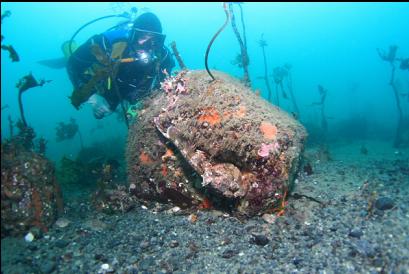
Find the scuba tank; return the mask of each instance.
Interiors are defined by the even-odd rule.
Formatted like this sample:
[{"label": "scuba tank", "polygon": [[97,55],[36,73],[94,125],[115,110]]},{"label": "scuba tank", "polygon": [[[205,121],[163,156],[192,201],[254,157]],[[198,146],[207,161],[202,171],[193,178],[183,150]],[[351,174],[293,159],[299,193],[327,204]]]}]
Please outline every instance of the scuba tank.
[{"label": "scuba tank", "polygon": [[[71,54],[71,52],[73,52],[78,48],[78,46],[76,42],[74,41],[71,42],[70,40],[66,41],[61,45],[61,51],[63,52],[65,60],[68,60]],[[72,49],[72,51],[70,50],[70,45]]]}]

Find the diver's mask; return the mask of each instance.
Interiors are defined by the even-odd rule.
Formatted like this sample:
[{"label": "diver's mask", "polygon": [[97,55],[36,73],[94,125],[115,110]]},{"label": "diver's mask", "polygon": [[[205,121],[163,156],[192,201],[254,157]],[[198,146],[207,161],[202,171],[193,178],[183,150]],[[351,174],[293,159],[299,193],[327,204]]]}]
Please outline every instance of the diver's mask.
[{"label": "diver's mask", "polygon": [[164,42],[166,37],[167,36],[163,34],[158,32],[144,30],[136,28],[133,28],[130,38],[131,43],[133,43],[136,48],[150,50],[150,49],[155,50],[159,50],[163,48]]},{"label": "diver's mask", "polygon": [[131,49],[132,53],[130,54],[132,59],[142,66],[147,66],[155,62],[158,58],[157,54],[162,51],[163,46],[164,42],[166,36],[158,32],[149,31],[136,28],[133,28],[130,37],[130,41]]}]

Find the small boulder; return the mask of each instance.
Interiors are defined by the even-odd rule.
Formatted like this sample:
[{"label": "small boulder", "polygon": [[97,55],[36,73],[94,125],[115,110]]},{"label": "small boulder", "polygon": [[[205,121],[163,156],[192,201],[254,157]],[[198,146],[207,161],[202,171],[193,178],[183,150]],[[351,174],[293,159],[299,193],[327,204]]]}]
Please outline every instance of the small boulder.
[{"label": "small boulder", "polygon": [[395,206],[394,202],[391,198],[387,197],[381,197],[377,199],[375,203],[375,207],[380,210],[387,210],[391,209]]}]

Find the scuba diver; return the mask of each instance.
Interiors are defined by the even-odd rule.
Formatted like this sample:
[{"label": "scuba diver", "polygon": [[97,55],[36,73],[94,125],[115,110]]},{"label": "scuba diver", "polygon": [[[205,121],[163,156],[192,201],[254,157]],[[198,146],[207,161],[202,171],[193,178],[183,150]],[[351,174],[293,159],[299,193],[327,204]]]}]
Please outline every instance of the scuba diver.
[{"label": "scuba diver", "polygon": [[95,118],[101,119],[112,113],[120,103],[124,111],[123,101],[128,101],[135,111],[134,105],[142,98],[150,94],[151,90],[158,87],[160,83],[171,71],[175,65],[173,58],[169,50],[164,44],[165,36],[162,32],[161,22],[155,14],[147,12],[138,16],[131,25],[118,27],[109,30],[101,34],[95,35],[73,51],[66,63],[67,72],[74,88],[71,98],[71,102],[77,110],[85,101],[92,105]]}]

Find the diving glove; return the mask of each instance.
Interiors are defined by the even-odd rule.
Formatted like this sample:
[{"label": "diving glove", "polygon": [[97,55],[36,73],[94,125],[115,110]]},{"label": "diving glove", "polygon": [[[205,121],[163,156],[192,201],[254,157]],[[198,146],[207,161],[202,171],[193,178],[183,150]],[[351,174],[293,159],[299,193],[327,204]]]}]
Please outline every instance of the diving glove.
[{"label": "diving glove", "polygon": [[111,110],[109,105],[105,98],[99,95],[95,94],[93,94],[88,100],[87,102],[92,105],[94,116],[97,119],[101,119],[111,114],[112,114],[113,111]]}]

